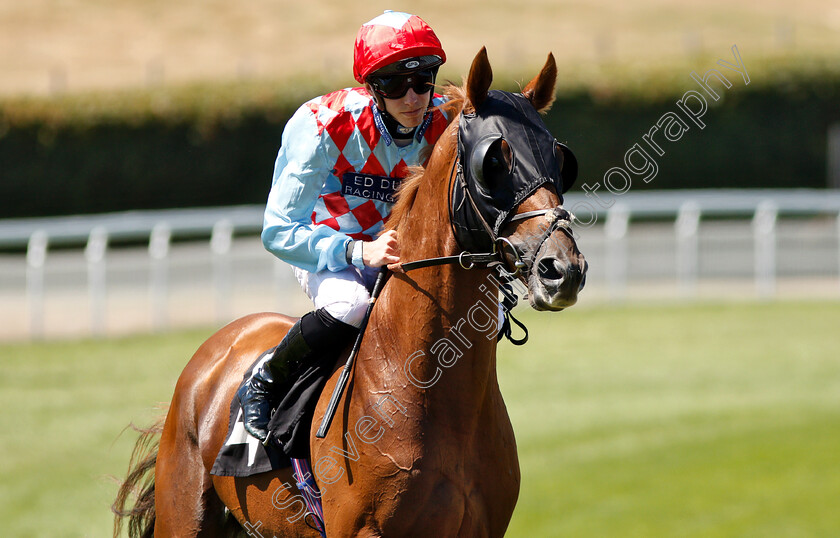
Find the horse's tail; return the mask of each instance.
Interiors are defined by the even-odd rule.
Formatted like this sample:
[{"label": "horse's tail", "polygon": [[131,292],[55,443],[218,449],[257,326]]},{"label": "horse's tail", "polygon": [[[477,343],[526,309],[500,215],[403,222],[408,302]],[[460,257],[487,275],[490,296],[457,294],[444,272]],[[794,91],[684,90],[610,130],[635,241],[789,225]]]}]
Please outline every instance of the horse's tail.
[{"label": "horse's tail", "polygon": [[115,515],[113,538],[119,537],[125,518],[128,519],[129,538],[152,538],[154,534],[155,514],[155,477],[154,473],[158,452],[160,437],[166,417],[166,412],[149,428],[138,428],[132,424],[130,427],[139,432],[140,436],[135,445],[130,459],[128,474],[120,486],[112,508]]}]

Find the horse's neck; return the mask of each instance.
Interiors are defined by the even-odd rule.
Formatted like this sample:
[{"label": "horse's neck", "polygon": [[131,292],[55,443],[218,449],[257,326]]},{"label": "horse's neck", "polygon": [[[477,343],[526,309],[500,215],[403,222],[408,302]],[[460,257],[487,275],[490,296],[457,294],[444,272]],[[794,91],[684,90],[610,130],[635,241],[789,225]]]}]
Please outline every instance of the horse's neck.
[{"label": "horse's neck", "polygon": [[[383,294],[383,313],[392,318],[385,322],[396,329],[397,335],[391,345],[396,356],[388,357],[400,366],[392,372],[421,390],[425,401],[450,407],[453,397],[457,398],[458,409],[467,414],[491,395],[486,389],[495,386],[495,355],[498,311],[497,284],[488,271],[480,269],[466,270],[455,264],[413,270],[405,275],[396,275],[392,293]],[[459,249],[448,225],[449,218],[445,195],[420,189],[410,220],[400,230],[401,258],[407,261],[457,254]]]}]

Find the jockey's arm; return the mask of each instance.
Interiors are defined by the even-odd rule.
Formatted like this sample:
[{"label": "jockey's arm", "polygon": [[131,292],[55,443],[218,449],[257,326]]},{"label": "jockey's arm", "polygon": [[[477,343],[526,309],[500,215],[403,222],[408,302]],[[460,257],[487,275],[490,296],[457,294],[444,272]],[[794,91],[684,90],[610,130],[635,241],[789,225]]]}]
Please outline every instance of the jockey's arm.
[{"label": "jockey's arm", "polygon": [[[312,221],[312,214],[320,193],[331,171],[332,165],[327,155],[324,136],[319,132],[314,114],[305,106],[299,109],[289,121],[284,130],[280,149],[276,160],[271,188],[264,216],[262,239],[265,248],[281,260],[306,270],[315,272],[324,270],[339,271],[349,266],[347,255],[348,245],[352,241],[349,236],[326,225],[315,225]],[[362,249],[355,249],[350,262],[357,267],[363,267]],[[378,246],[367,249],[372,253],[382,255]]]}]

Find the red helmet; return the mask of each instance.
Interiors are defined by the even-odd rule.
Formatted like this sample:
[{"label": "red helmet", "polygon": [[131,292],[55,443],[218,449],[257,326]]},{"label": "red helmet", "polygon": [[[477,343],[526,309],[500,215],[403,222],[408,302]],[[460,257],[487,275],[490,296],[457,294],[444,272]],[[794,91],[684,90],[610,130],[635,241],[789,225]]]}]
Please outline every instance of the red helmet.
[{"label": "red helmet", "polygon": [[[439,40],[432,29],[420,17],[406,13],[391,11],[386,12],[361,26],[356,39],[354,49],[354,77],[360,83],[364,83],[368,75],[387,65],[410,58],[435,57],[434,65],[445,63],[446,57]],[[423,61],[424,67],[431,67],[428,61]]]}]

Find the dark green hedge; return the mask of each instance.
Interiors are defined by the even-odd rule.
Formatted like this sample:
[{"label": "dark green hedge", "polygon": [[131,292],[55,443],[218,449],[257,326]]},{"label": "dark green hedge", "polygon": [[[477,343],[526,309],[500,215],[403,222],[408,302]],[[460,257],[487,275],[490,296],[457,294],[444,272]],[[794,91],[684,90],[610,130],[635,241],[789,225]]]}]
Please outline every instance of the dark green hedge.
[{"label": "dark green hedge", "polygon": [[282,123],[269,121],[263,115],[244,116],[236,125],[219,125],[209,131],[200,131],[189,122],[167,123],[151,120],[138,125],[108,123],[82,130],[71,128],[55,129],[38,125],[29,126],[9,132],[0,142],[0,161],[2,165],[2,182],[0,186],[0,215],[7,217],[74,214],[139,209],[222,205],[262,202],[268,192],[272,168],[282,129]]},{"label": "dark green hedge", "polygon": [[[830,80],[804,81],[797,85],[747,86],[735,83],[731,89],[723,91],[718,104],[709,99],[709,109],[701,119],[705,126],[702,130],[675,106],[682,94],[652,102],[597,102],[587,94],[564,98],[555,104],[548,119],[550,129],[574,148],[580,162],[581,176],[577,189],[584,181],[604,183],[603,176],[613,166],[624,166],[624,155],[638,142],[658,165],[658,174],[648,184],[633,175],[632,189],[717,188],[826,188],[827,132],[829,126],[840,121],[840,76]],[[666,112],[675,112],[690,127],[677,142],[664,141],[660,132],[653,135],[665,154],[659,157],[642,139]],[[694,89],[689,80],[685,89]]]},{"label": "dark green hedge", "polygon": [[[140,111],[86,114],[82,101],[39,107],[17,102],[0,103],[0,218],[87,213],[135,209],[263,203],[268,191],[274,161],[285,121],[306,96],[301,89],[292,96],[245,88],[249,98],[219,105],[210,92],[201,92],[202,99],[169,99],[163,104],[143,94],[148,106]],[[661,143],[666,155],[654,156],[660,171],[650,183],[635,180],[632,189],[708,188],[822,187],[826,185],[826,130],[831,123],[840,121],[840,75],[828,73],[815,77],[782,78],[772,82],[754,80],[749,86],[733,79],[733,88],[723,91],[723,100],[711,106],[702,119],[707,125],[702,131],[685,118],[690,128],[679,141]],[[550,129],[577,152],[581,168],[580,184],[599,182],[612,166],[622,166],[625,153],[667,112],[679,112],[676,103],[683,91],[697,88],[687,76],[685,84],[667,97],[643,98],[611,94],[606,97],[595,91],[568,91],[559,97],[547,118]]]}]

